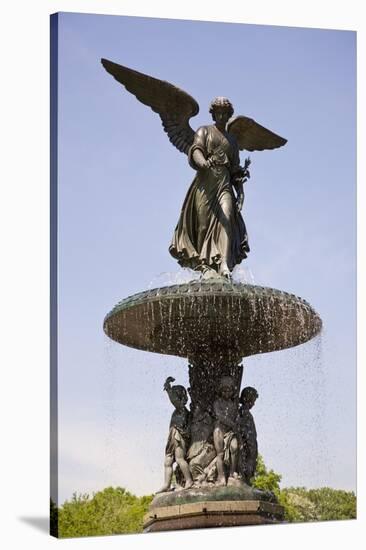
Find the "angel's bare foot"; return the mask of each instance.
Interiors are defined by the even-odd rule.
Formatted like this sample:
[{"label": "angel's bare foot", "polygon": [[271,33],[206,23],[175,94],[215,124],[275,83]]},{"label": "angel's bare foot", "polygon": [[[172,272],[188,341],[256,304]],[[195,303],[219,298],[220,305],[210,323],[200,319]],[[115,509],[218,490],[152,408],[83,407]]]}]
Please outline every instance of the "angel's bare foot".
[{"label": "angel's bare foot", "polygon": [[220,264],[219,273],[222,277],[224,277],[230,281],[231,279],[231,273],[225,261],[224,261]]},{"label": "angel's bare foot", "polygon": [[201,271],[202,273],[202,279],[206,280],[207,279],[217,278],[218,277],[218,273],[212,268],[206,265],[202,265]]}]

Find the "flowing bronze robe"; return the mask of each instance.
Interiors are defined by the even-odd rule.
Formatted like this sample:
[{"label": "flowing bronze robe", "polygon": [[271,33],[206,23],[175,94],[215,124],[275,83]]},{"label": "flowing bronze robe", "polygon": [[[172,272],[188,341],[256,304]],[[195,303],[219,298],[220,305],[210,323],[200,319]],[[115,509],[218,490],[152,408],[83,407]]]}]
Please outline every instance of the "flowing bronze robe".
[{"label": "flowing bronze robe", "polygon": [[[240,168],[239,150],[235,138],[227,133],[222,133],[213,125],[198,128],[188,155],[190,164],[197,172],[195,177],[187,193],[169,251],[182,267],[198,268],[203,265],[210,266],[217,271],[222,261],[226,261],[227,265],[230,270],[244,259],[249,251],[248,238],[243,218],[237,209],[235,196],[233,191],[232,178]],[[200,150],[206,159],[213,157],[216,165],[208,169],[198,169],[193,158],[193,154],[196,149]]]}]

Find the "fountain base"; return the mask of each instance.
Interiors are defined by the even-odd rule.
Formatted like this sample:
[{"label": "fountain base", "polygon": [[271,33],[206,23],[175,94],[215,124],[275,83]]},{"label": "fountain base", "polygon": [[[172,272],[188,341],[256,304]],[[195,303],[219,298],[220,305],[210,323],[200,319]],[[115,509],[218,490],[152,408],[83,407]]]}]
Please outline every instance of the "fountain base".
[{"label": "fountain base", "polygon": [[278,504],[272,493],[258,490],[243,484],[243,487],[215,487],[193,488],[185,490],[163,493],[156,495],[144,520],[144,532],[152,532],[198,528],[217,527],[227,527],[248,525],[271,524],[283,521],[284,511],[283,507]]}]

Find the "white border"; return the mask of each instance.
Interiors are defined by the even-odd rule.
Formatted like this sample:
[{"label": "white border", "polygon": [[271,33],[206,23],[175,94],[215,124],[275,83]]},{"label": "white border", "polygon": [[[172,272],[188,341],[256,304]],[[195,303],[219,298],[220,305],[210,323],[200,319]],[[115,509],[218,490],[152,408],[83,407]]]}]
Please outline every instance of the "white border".
[{"label": "white border", "polygon": [[365,25],[362,18],[362,2],[355,0],[345,2],[322,0],[283,1],[258,0],[254,3],[227,1],[200,2],[189,0],[180,3],[153,1],[72,0],[56,1],[44,2],[7,2],[2,6],[1,25],[1,138],[1,198],[0,229],[2,238],[1,299],[2,310],[1,321],[1,392],[2,448],[1,519],[2,527],[0,535],[5,548],[35,548],[39,550],[57,544],[72,548],[80,547],[101,548],[112,547],[141,548],[144,543],[161,548],[208,545],[212,548],[226,547],[231,543],[288,548],[318,548],[331,544],[334,549],[343,548],[362,536],[365,514],[365,492],[361,488],[366,485],[362,467],[366,462],[364,438],[360,427],[364,422],[365,409],[362,388],[366,387],[362,364],[365,357],[365,316],[364,312],[365,292],[361,284],[365,279],[364,231],[365,187],[358,183],[358,221],[359,375],[358,381],[359,405],[359,520],[350,522],[197,531],[140,536],[75,539],[59,542],[19,518],[46,518],[48,511],[48,282],[49,165],[48,154],[48,91],[49,13],[60,11],[146,16],[358,30],[358,95],[359,99],[358,162],[358,182],[365,182],[365,132],[365,73]]}]

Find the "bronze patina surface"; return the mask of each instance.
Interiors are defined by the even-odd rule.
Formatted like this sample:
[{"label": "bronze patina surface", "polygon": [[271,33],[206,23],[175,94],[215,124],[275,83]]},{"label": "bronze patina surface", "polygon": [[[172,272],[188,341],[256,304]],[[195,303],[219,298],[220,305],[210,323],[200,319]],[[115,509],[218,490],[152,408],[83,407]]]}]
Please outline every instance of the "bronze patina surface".
[{"label": "bronze patina surface", "polygon": [[189,388],[173,384],[175,378],[167,377],[163,387],[173,407],[165,449],[163,485],[156,495],[144,520],[145,532],[165,530],[271,523],[283,521],[283,510],[273,494],[252,487],[258,455],[257,431],[252,411],[259,394],[255,387],[247,386],[241,391],[243,372],[242,358],[297,346],[310,340],[322,330],[322,320],[308,302],[294,295],[267,287],[232,282],[232,269],[245,259],[250,251],[247,230],[241,213],[244,201],[244,185],[250,177],[250,157],[240,164],[240,151],[262,151],[282,147],[288,141],[245,116],[234,116],[233,104],[225,97],[215,97],[209,108],[213,123],[192,130],[189,120],[199,112],[199,106],[195,99],[174,85],[102,58],[102,65],[110,74],[142,103],[158,114],[170,142],[187,157],[194,176],[185,198],[169,249],[170,253],[180,265],[200,272],[200,279],[188,283],[156,288],[130,296],[119,302],[105,318],[103,326],[106,335],[121,344],[141,350],[189,358]]},{"label": "bronze patina surface", "polygon": [[136,294],[121,301],[104,319],[104,331],[112,339],[122,344],[142,350],[191,358],[201,353],[216,354],[238,359],[255,354],[279,350],[305,343],[319,333],[322,325],[320,317],[306,301],[294,295],[271,288],[245,284],[234,284],[227,282],[195,282],[159,288]]},{"label": "bronze patina surface", "polygon": [[234,109],[230,100],[224,97],[216,97],[211,103],[209,111],[212,117],[214,124],[202,126],[194,131],[190,125],[190,119],[199,113],[199,106],[196,100],[183,90],[170,83],[118,64],[106,59],[101,59],[102,65],[110,74],[143,104],[148,106],[159,115],[164,129],[171,143],[180,151],[188,155],[189,164],[197,172],[187,193],[169,250],[172,256],[177,259],[180,265],[203,271],[212,270],[229,279],[233,268],[245,258],[249,252],[248,237],[245,224],[241,214],[244,200],[244,184],[250,177],[249,169],[250,159],[246,159],[244,165],[240,165],[239,150],[260,151],[274,149],[285,145],[287,140],[264,127],[251,118],[244,116],[233,117]]}]

